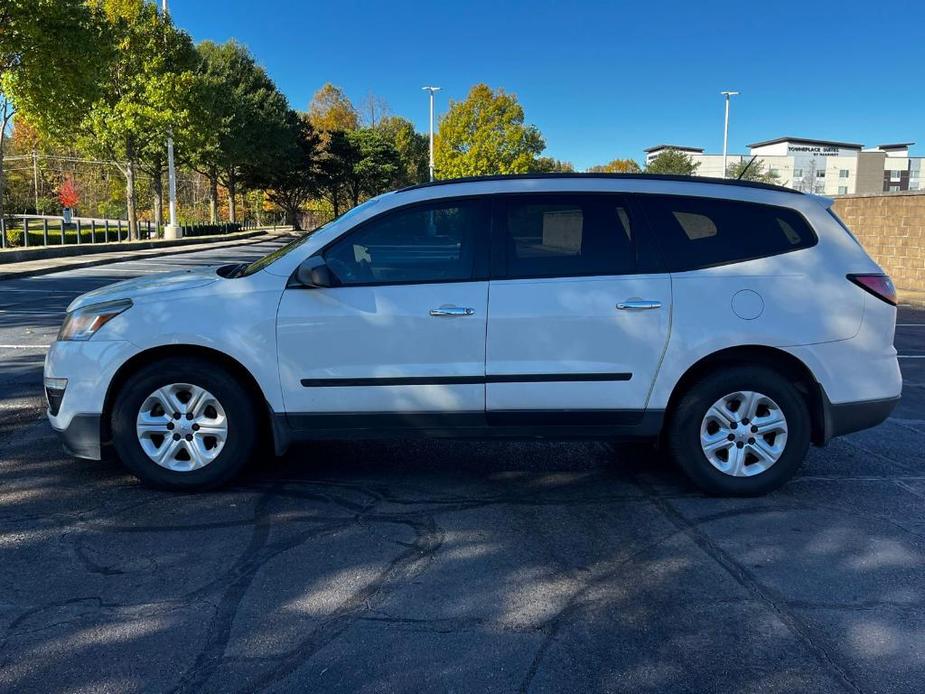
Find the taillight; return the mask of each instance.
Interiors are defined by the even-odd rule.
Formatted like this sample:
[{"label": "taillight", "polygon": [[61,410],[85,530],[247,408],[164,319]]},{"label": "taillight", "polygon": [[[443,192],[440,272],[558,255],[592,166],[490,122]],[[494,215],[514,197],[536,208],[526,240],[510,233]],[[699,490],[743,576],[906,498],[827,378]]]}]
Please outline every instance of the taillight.
[{"label": "taillight", "polygon": [[848,274],[846,277],[858,286],[880,299],[893,306],[897,305],[897,297],[895,288],[893,283],[889,276],[884,274]]}]

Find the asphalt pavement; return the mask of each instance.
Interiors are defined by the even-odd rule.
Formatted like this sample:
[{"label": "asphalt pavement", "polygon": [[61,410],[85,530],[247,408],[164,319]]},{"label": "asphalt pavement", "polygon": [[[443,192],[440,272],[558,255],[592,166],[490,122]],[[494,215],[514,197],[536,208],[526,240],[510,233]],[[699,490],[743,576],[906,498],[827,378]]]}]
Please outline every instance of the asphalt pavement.
[{"label": "asphalt pavement", "polygon": [[925,675],[925,312],[901,308],[896,340],[906,381],[903,400],[889,422],[812,450],[798,478],[774,494],[759,499],[728,500],[703,497],[651,449],[595,443],[331,442],[296,447],[283,459],[262,458],[231,488],[207,494],[173,494],[143,489],[114,462],[76,461],[63,454],[43,415],[40,364],[72,297],[111,281],[203,264],[253,259],[277,244],[263,244],[136,261],[0,282],[0,691],[321,691],[368,692],[595,691],[919,692]]}]

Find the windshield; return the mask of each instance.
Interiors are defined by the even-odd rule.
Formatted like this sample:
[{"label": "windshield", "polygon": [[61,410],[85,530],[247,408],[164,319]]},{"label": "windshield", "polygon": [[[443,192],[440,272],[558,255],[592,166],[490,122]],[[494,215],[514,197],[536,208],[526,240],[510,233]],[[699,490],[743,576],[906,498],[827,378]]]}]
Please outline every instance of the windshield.
[{"label": "windshield", "polygon": [[317,232],[327,228],[335,222],[341,223],[348,220],[373,206],[380,200],[382,196],[377,196],[349,210],[341,215],[292,241],[263,257],[247,265],[235,276],[247,276],[262,270],[302,245]]}]

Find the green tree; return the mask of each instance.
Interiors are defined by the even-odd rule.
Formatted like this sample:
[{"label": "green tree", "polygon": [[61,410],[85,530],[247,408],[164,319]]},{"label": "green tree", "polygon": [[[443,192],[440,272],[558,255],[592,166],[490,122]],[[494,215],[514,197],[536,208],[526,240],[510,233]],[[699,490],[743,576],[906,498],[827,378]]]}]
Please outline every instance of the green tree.
[{"label": "green tree", "polygon": [[344,131],[351,131],[359,128],[359,117],[356,109],[341,89],[330,83],[326,83],[314,94],[308,109],[308,118],[315,130],[321,132]]},{"label": "green tree", "polygon": [[775,184],[779,183],[779,177],[777,173],[765,168],[765,161],[756,158],[750,165],[750,159],[744,159],[738,162],[727,165],[727,178],[749,181],[754,181]]},{"label": "green tree", "polygon": [[690,156],[677,150],[665,150],[648,162],[645,172],[655,174],[668,174],[692,176],[700,166],[699,162],[695,163]]},{"label": "green tree", "polygon": [[606,164],[593,166],[588,169],[588,173],[639,173],[641,169],[639,165],[635,160],[629,158],[627,159],[615,159]]},{"label": "green tree", "polygon": [[473,86],[465,100],[451,103],[448,111],[441,119],[435,145],[436,170],[441,178],[494,174],[528,173],[533,168],[536,158],[545,148],[544,140],[535,126],[524,124],[524,112],[516,97],[501,90],[493,90],[484,83]]},{"label": "green tree", "polygon": [[124,177],[126,185],[126,204],[130,238],[138,238],[136,184],[139,167],[161,158],[169,132],[183,133],[189,120],[188,97],[195,81],[193,44],[187,34],[175,28],[169,18],[159,14],[155,5],[141,0],[93,0],[93,4],[105,13],[110,44],[115,48],[108,56],[98,96],[81,122],[82,140],[91,154],[114,162]]},{"label": "green tree", "polygon": [[264,189],[268,200],[284,211],[287,223],[299,230],[299,211],[317,191],[319,186],[319,151],[320,139],[306,116],[297,114],[290,110],[286,116],[287,139],[277,151],[278,155],[273,166],[244,167],[244,178],[251,187]]},{"label": "green tree", "polygon": [[244,47],[232,40],[221,45],[206,41],[196,47],[200,56],[203,81],[194,96],[196,127],[190,138],[190,165],[208,178],[210,190],[210,215],[212,223],[217,220],[218,184],[225,186],[229,196],[229,221],[237,222],[236,199],[245,166],[253,179],[257,168],[271,169],[283,151],[291,147],[291,115],[287,100],[264,70]]},{"label": "green tree", "polygon": [[569,162],[560,160],[550,157],[539,157],[534,162],[531,168],[531,172],[536,173],[569,173],[574,172],[574,166]]},{"label": "green tree", "polygon": [[391,189],[401,169],[400,155],[394,145],[376,128],[364,128],[347,133],[347,139],[352,149],[349,156],[349,163],[346,187],[353,205],[357,206],[362,198],[374,196]]},{"label": "green tree", "polygon": [[5,179],[3,161],[8,129],[17,110],[46,133],[54,132],[63,137],[74,132],[80,117],[87,105],[95,96],[101,59],[107,52],[105,48],[98,50],[72,50],[71,46],[95,47],[104,34],[102,18],[96,10],[81,0],[4,0],[0,7],[0,218],[4,209]]},{"label": "green tree", "polygon": [[358,160],[358,151],[351,141],[347,132],[342,130],[336,130],[321,133],[318,163],[318,191],[321,196],[330,206],[334,216],[339,216],[346,202],[349,190],[348,188],[354,167]]},{"label": "green tree", "polygon": [[421,183],[428,179],[429,171],[429,144],[427,136],[415,131],[413,124],[406,119],[399,116],[384,116],[378,122],[376,127],[391,143],[397,151],[400,159],[400,169],[397,173],[393,183],[396,188]]}]

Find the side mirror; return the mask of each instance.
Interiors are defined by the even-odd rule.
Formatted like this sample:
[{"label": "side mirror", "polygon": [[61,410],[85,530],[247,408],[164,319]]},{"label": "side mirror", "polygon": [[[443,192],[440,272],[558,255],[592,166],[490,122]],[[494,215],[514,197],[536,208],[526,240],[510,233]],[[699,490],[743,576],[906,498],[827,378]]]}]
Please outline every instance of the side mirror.
[{"label": "side mirror", "polygon": [[330,287],[334,285],[333,275],[322,257],[318,256],[313,256],[301,263],[296,272],[296,278],[301,285],[312,288],[321,287]]}]

